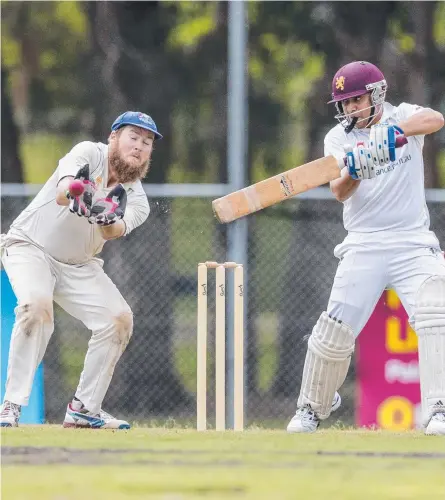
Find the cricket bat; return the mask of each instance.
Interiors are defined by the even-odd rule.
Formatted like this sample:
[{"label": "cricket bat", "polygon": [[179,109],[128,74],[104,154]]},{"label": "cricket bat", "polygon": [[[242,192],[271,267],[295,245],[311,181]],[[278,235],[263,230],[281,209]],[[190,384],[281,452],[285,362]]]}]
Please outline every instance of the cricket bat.
[{"label": "cricket bat", "polygon": [[[214,200],[212,204],[213,211],[218,221],[222,223],[228,223],[290,198],[298,194],[320,186],[340,177],[345,164],[343,159],[337,160],[334,156],[330,155],[291,169],[285,172],[266,179],[257,183]],[[396,139],[396,147],[400,147],[407,143],[407,139],[400,134]]]}]

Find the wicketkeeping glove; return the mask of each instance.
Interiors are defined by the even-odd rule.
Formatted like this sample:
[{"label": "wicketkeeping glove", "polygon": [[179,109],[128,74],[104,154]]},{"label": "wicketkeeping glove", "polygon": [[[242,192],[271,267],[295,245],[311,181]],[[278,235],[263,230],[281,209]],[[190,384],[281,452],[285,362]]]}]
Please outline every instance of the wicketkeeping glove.
[{"label": "wicketkeeping glove", "polygon": [[76,194],[68,188],[66,195],[70,201],[69,205],[69,209],[72,213],[76,213],[80,217],[82,216],[89,217],[93,198],[96,188],[94,182],[89,179],[89,165],[87,164],[80,168],[70,186],[76,184],[76,188],[78,189],[79,180],[83,187],[83,192],[79,194]]},{"label": "wicketkeeping glove", "polygon": [[363,143],[358,143],[356,149],[349,145],[345,145],[344,149],[346,153],[345,161],[345,165],[348,169],[349,174],[353,179],[360,180],[371,179],[376,176],[375,167],[370,149],[365,147]]},{"label": "wicketkeeping glove", "polygon": [[123,218],[125,212],[127,200],[127,194],[125,189],[122,184],[117,184],[109,193],[106,198],[99,199],[94,204],[91,210],[91,215],[89,218],[89,223],[96,223],[102,226],[107,226],[113,224],[118,220]]},{"label": "wicketkeeping glove", "polygon": [[382,166],[396,159],[396,139],[397,135],[404,134],[403,130],[399,127],[395,125],[381,124],[371,126],[370,133],[370,138],[369,145],[372,155],[374,164]]}]

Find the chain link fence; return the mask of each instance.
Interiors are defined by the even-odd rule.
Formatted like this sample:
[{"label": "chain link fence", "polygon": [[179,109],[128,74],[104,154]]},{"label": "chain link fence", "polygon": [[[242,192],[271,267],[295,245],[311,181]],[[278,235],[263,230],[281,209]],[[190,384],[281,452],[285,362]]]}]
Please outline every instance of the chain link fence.
[{"label": "chain link fence", "polygon": [[[134,335],[118,365],[104,404],[106,410],[142,424],[196,426],[196,270],[198,262],[208,260],[226,261],[227,226],[218,224],[213,217],[209,198],[178,198],[150,198],[151,214],[147,222],[125,238],[107,243],[102,254],[106,270],[132,308],[135,318]],[[330,199],[294,199],[263,211],[249,218],[247,282],[246,369],[246,424],[283,429],[295,410],[306,348],[303,337],[310,332],[319,315],[326,307],[337,263],[332,250],[346,236],[341,217],[342,204]],[[66,404],[74,394],[82,368],[90,333],[81,323],[56,306],[55,311],[55,330],[44,359],[45,409],[47,422],[60,422],[63,418]],[[210,426],[214,425],[213,331],[214,315],[213,273],[209,273],[208,417]],[[342,392],[343,405],[335,416],[347,425],[354,423],[355,386],[355,370],[353,362]],[[2,196],[2,232],[6,232],[13,220],[28,203],[30,198]],[[443,245],[445,241],[445,203],[429,202],[431,224]]]}]

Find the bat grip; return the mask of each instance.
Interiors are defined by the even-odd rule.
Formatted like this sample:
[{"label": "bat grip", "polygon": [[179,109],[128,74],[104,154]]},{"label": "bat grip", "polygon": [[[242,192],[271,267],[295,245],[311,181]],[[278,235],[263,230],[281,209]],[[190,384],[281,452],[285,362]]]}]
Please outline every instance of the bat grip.
[{"label": "bat grip", "polygon": [[[396,136],[395,145],[396,148],[399,148],[407,144],[408,142],[407,138],[402,134]],[[339,162],[339,167],[341,170],[344,166],[348,166],[346,157],[345,157],[340,161]],[[348,145],[345,149],[347,151],[352,151],[352,147]],[[362,145],[364,145],[364,142],[361,142],[357,143],[357,146]]]}]

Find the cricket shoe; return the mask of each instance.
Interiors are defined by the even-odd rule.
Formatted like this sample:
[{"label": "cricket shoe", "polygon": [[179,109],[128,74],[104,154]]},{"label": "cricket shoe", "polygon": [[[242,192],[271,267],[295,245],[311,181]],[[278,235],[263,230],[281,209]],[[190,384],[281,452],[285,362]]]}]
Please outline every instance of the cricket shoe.
[{"label": "cricket shoe", "polygon": [[80,428],[103,429],[130,429],[130,424],[126,421],[117,419],[101,409],[99,413],[93,413],[88,411],[80,401],[74,400],[68,405],[63,425],[64,428]]},{"label": "cricket shoe", "polygon": [[0,414],[0,427],[18,427],[18,423],[20,418],[21,412],[21,406],[12,402],[5,400],[2,406]]},{"label": "cricket shoe", "polygon": [[433,415],[430,420],[425,430],[425,435],[445,435],[445,412],[438,412]]},{"label": "cricket shoe", "polygon": [[[309,405],[305,405],[297,409],[296,413],[289,423],[287,427],[287,433],[311,433],[316,431],[320,424],[320,420],[313,409]],[[341,403],[341,398],[338,392],[336,392],[332,403],[331,412],[335,411],[340,407]]]}]

